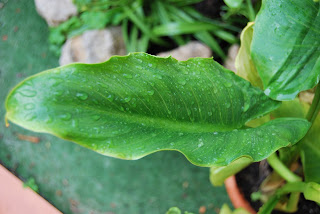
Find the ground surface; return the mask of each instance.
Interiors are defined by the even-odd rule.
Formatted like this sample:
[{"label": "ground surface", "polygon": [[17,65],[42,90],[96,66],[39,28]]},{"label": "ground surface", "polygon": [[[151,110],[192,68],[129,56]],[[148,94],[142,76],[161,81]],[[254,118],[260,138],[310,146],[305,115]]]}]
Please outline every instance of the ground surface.
[{"label": "ground surface", "polygon": [[[124,161],[103,156],[76,145],[45,134],[37,134],[23,129],[13,124],[9,128],[5,128],[4,117],[5,112],[4,103],[5,98],[10,89],[24,78],[41,71],[58,65],[58,58],[48,51],[47,37],[49,32],[46,24],[35,12],[33,1],[29,0],[5,0],[4,6],[0,11],[0,162],[24,180],[34,178],[42,196],[48,200],[64,213],[83,213],[98,214],[102,213],[127,214],[140,214],[144,213],[163,214],[170,206],[176,206],[197,213],[200,206],[207,206],[207,213],[213,213],[225,202],[229,202],[224,188],[212,188],[208,180],[208,168],[200,168],[192,165],[180,154],[176,152],[160,152],[137,161]],[[26,138],[22,135],[40,137],[40,142],[36,144],[18,138]]]}]

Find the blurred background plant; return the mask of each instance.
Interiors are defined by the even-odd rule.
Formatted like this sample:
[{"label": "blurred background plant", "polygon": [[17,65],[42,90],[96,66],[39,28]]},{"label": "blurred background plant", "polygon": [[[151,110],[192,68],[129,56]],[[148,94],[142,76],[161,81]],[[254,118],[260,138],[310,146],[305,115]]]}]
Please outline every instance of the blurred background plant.
[{"label": "blurred background plant", "polygon": [[[55,27],[51,27],[49,36],[50,50],[54,51],[57,55],[60,55],[62,46],[67,39],[79,35],[88,30],[97,29],[102,29],[108,26],[121,26],[123,37],[126,47],[127,52],[147,52],[152,53],[152,46],[160,47],[168,49],[174,47],[183,45],[192,40],[196,39],[208,45],[212,50],[214,56],[223,60],[226,56],[225,52],[230,45],[238,42],[238,35],[241,30],[249,20],[253,20],[260,5],[260,1],[256,1],[254,6],[250,0],[224,0],[225,4],[221,8],[221,17],[215,18],[209,18],[205,16],[195,8],[194,4],[198,4],[204,0],[98,0],[73,0],[79,13],[66,21]],[[238,16],[242,16],[241,20]]]}]

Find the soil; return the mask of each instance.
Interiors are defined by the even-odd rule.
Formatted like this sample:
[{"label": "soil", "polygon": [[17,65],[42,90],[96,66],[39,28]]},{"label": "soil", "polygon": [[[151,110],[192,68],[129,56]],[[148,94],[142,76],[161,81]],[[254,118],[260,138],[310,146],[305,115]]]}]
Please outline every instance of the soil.
[{"label": "soil", "polygon": [[200,2],[195,5],[195,8],[204,15],[208,17],[213,19],[218,18],[219,18],[221,14],[220,15],[221,10],[220,9],[224,4],[224,2],[220,0],[205,0]]},{"label": "soil", "polygon": [[[260,186],[263,181],[271,172],[270,168],[266,161],[263,161],[258,163],[254,163],[249,166],[236,175],[236,179],[239,186],[240,190],[244,195],[246,199],[250,202],[251,205],[257,212],[262,205],[263,204],[259,201],[252,202],[250,198],[251,194],[258,191]],[[320,207],[315,202],[311,201],[305,199],[302,194],[301,195],[298,207],[298,211],[293,214],[320,214]],[[279,211],[273,211],[272,214],[287,214],[287,213]]]}]

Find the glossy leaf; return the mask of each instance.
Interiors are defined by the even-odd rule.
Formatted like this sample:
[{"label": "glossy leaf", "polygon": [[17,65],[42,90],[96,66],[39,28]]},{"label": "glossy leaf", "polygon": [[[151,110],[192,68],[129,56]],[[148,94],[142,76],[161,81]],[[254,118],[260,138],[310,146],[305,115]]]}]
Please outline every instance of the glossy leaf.
[{"label": "glossy leaf", "polygon": [[262,89],[263,85],[260,77],[251,58],[251,45],[253,33],[253,27],[254,23],[253,22],[249,22],[245,28],[243,30],[240,37],[241,43],[241,45],[235,61],[236,73],[239,76],[247,80],[254,86],[258,87]]},{"label": "glossy leaf", "polygon": [[319,82],[320,74],[320,15],[319,4],[311,0],[265,0],[257,17],[255,23],[251,50],[254,63],[263,82],[266,94],[272,98],[278,100],[293,100],[299,92],[305,90],[312,88]]},{"label": "glossy leaf", "polygon": [[225,165],[242,156],[250,157],[255,161],[262,160],[278,149],[296,142],[303,137],[309,127],[309,123],[302,119],[282,119],[271,121],[259,127],[252,129],[240,129],[248,121],[271,111],[278,107],[279,103],[268,98],[257,88],[252,87],[249,83],[227,70],[211,59],[193,58],[183,62],[179,62],[171,57],[167,58],[156,57],[142,53],[138,53],[127,56],[119,57],[113,57],[105,63],[88,65],[84,64],[74,64],[46,71],[31,77],[20,83],[9,95],[6,102],[7,119],[21,126],[34,131],[50,133],[67,140],[70,140],[105,155],[126,159],[137,159],[154,152],[164,150],[176,150],[181,152],[194,164],[204,166]]}]

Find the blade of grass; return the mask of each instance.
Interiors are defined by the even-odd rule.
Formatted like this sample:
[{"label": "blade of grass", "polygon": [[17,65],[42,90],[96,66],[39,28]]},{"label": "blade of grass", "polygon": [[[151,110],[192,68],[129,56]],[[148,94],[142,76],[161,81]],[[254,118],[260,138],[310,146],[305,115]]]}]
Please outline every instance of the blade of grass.
[{"label": "blade of grass", "polygon": [[147,52],[148,47],[149,43],[149,37],[147,35],[143,35],[143,37],[142,35],[139,41],[139,42],[138,50],[136,51],[143,52]]},{"label": "blade of grass", "polygon": [[[194,37],[199,40],[208,45],[217,55],[223,59],[225,59],[226,56],[216,40],[212,37],[210,33],[206,31],[202,32],[198,32],[194,34]],[[180,18],[172,13],[172,17],[177,21],[181,20]],[[192,18],[188,18],[190,21],[190,19],[193,20]]]},{"label": "blade of grass", "polygon": [[232,25],[220,22],[209,18],[204,16],[196,10],[194,8],[188,7],[183,8],[183,9],[187,15],[191,16],[191,17],[196,19],[197,20],[209,23],[211,23],[217,26],[230,30],[237,32],[240,32],[242,29]]},{"label": "blade of grass", "polygon": [[187,34],[196,33],[200,31],[215,30],[217,30],[217,27],[211,24],[201,22],[185,23],[172,22],[170,23],[158,26],[154,28],[153,29],[153,34],[159,36],[165,36],[170,35],[170,36]]},{"label": "blade of grass", "polygon": [[130,45],[128,31],[128,19],[126,19],[122,22],[122,26],[121,24],[123,38],[126,48],[127,53],[131,52],[130,51]]},{"label": "blade of grass", "polygon": [[220,57],[224,60],[226,57],[225,53],[223,51],[216,40],[209,34],[211,33],[204,31],[206,32],[199,32],[194,34],[195,38],[201,41],[206,44]]},{"label": "blade of grass", "polygon": [[212,31],[213,34],[218,37],[221,38],[221,39],[226,41],[231,44],[237,43],[239,39],[232,34],[226,31],[222,30],[215,30],[217,31]]},{"label": "blade of grass", "polygon": [[151,40],[156,43],[162,45],[166,46],[168,45],[167,42],[160,38],[153,35],[151,31],[145,24],[145,23],[136,16],[129,7],[125,6],[124,5],[123,9],[126,14],[131,21],[145,34],[149,36],[150,40]]},{"label": "blade of grass", "polygon": [[[156,10],[159,16],[159,19],[162,24],[166,24],[171,22],[170,18],[162,2],[161,1],[157,1],[155,5],[155,12]],[[171,38],[180,46],[185,44],[186,43],[182,36],[176,35],[178,36],[172,36]]]},{"label": "blade of grass", "polygon": [[138,46],[138,30],[137,26],[134,25],[134,27],[133,25],[130,33],[130,52],[137,52]]},{"label": "blade of grass", "polygon": [[170,0],[169,2],[174,4],[175,5],[180,7],[194,4],[198,3],[204,0]]}]

